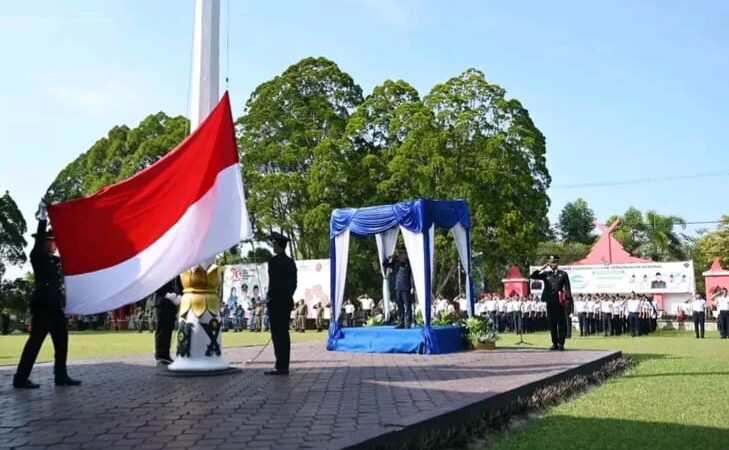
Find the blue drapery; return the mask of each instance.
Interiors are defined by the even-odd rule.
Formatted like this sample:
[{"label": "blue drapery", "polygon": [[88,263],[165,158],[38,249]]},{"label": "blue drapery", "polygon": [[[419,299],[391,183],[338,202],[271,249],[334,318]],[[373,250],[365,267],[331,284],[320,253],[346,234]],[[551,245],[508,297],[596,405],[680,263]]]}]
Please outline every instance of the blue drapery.
[{"label": "blue drapery", "polygon": [[337,209],[332,212],[330,228],[330,236],[333,238],[348,228],[355,237],[364,237],[383,232],[396,226],[401,226],[413,232],[420,233],[428,229],[434,224],[438,227],[449,229],[460,222],[466,229],[470,229],[470,216],[467,203],[463,200],[447,201],[441,200],[419,199],[420,200],[401,202],[396,204],[358,208],[349,208]]},{"label": "blue drapery", "polygon": [[[399,225],[413,233],[423,233],[424,237],[426,290],[424,294],[425,324],[423,329],[424,349],[425,353],[439,353],[438,342],[431,326],[431,279],[429,231],[432,226],[449,229],[460,223],[465,228],[468,248],[468,265],[466,269],[470,274],[470,215],[467,203],[462,200],[450,201],[423,199],[394,204],[370,207],[337,209],[332,212],[330,225],[331,247],[331,292],[334,297],[336,290],[336,248],[334,244],[336,236],[348,229],[351,234],[360,238],[381,233]],[[330,324],[327,348],[331,350],[336,348],[336,340],[343,338],[343,331],[335,317],[336,300],[332,300],[332,323]],[[473,313],[472,288],[469,300],[469,314]]]}]

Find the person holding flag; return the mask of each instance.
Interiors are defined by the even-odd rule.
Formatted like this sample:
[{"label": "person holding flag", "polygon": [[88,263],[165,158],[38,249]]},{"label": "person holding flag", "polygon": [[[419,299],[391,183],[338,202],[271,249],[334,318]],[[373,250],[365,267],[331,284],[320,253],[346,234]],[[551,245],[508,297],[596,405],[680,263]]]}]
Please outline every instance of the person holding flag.
[{"label": "person holding flag", "polygon": [[55,385],[60,386],[71,386],[80,385],[81,381],[70,378],[67,372],[68,329],[64,309],[66,300],[61,262],[57,252],[53,231],[47,228],[48,215],[46,202],[42,200],[36,215],[38,222],[37,233],[33,235],[35,242],[30,255],[35,281],[33,293],[30,301],[31,321],[30,335],[23,350],[17,370],[13,380],[13,387],[20,389],[37,389],[39,385],[31,381],[29,377],[38,354],[47,334],[50,333],[53,341],[55,354],[54,371]]}]

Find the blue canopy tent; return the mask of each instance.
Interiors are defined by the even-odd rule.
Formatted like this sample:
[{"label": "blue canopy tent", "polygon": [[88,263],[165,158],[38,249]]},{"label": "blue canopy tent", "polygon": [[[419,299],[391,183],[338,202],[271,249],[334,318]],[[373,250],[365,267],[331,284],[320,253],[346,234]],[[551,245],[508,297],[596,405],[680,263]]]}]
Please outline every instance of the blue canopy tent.
[{"label": "blue canopy tent", "polygon": [[[390,292],[383,261],[394,253],[399,233],[402,233],[412,269],[416,292],[425,321],[422,333],[423,352],[429,354],[443,353],[456,350],[461,344],[443,336],[454,336],[453,330],[439,330],[431,326],[431,309],[432,297],[431,286],[434,270],[434,227],[446,228],[452,232],[458,249],[459,258],[466,275],[466,293],[469,317],[473,315],[474,305],[471,272],[470,217],[467,203],[462,200],[448,201],[420,199],[390,205],[356,208],[337,209],[332,212],[330,227],[331,251],[331,279],[332,315],[327,346],[330,351],[343,349],[340,342],[347,334],[364,333],[361,329],[348,328],[343,330],[340,323],[346,277],[350,235],[359,238],[375,235],[377,242],[381,272],[383,276],[383,295],[385,314],[389,315]],[[397,346],[383,348],[371,345],[365,349],[359,348],[351,351],[402,351]],[[394,330],[399,335],[392,335],[394,339],[412,335],[414,330]]]}]

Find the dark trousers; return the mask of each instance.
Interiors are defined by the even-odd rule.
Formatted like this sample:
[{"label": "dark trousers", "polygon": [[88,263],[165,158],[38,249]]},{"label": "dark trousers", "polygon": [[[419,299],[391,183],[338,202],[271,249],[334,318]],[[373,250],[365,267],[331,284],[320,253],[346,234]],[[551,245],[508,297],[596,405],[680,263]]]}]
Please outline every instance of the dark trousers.
[{"label": "dark trousers", "polygon": [[602,315],[603,329],[604,336],[612,335],[613,334],[612,325],[612,314],[608,313],[603,313]]},{"label": "dark trousers", "polygon": [[275,366],[275,370],[288,371],[290,358],[290,336],[289,332],[290,310],[282,311],[270,311],[270,319],[271,335],[276,361]]},{"label": "dark trousers", "polygon": [[721,338],[726,338],[729,334],[729,311],[720,311],[717,320],[717,326],[719,330]]},{"label": "dark trousers", "polygon": [[159,360],[162,359],[171,360],[170,352],[171,338],[173,333],[177,312],[177,307],[171,301],[165,301],[154,308],[156,320],[155,337],[155,359]]},{"label": "dark trousers", "polygon": [[565,308],[556,301],[547,303],[547,313],[549,321],[552,344],[556,346],[564,344],[567,331],[567,325]]},{"label": "dark trousers", "polygon": [[705,316],[705,312],[693,312],[693,318],[695,334],[696,338],[704,338]]},{"label": "dark trousers", "polygon": [[586,334],[586,313],[582,312],[578,314],[578,321],[580,333],[580,336],[585,336]]},{"label": "dark trousers", "polygon": [[22,353],[21,358],[15,376],[16,381],[23,381],[29,378],[31,372],[46,335],[50,332],[53,343],[55,353],[54,360],[54,374],[57,379],[61,379],[67,377],[67,372],[66,363],[67,359],[68,337],[67,323],[63,311],[59,311],[45,315],[34,315],[31,320],[31,331]]},{"label": "dark trousers", "polygon": [[411,294],[409,290],[397,290],[396,293],[396,301],[398,309],[398,316],[400,324],[411,325],[413,317],[412,304],[412,298]]},{"label": "dark trousers", "polygon": [[638,313],[629,313],[628,317],[629,327],[631,334],[631,336],[635,337],[640,335],[640,320],[638,316]]}]

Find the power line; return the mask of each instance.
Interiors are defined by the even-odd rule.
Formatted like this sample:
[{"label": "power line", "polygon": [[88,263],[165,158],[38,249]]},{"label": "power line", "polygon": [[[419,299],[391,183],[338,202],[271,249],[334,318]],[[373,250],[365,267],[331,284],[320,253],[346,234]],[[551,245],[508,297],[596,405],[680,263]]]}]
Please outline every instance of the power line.
[{"label": "power line", "polygon": [[631,185],[657,183],[681,180],[724,177],[729,176],[729,172],[710,172],[708,173],[701,173],[682,175],[676,175],[661,177],[643,178],[613,181],[602,181],[579,183],[551,186],[551,189],[571,189],[591,187],[604,187],[627,186]]}]

